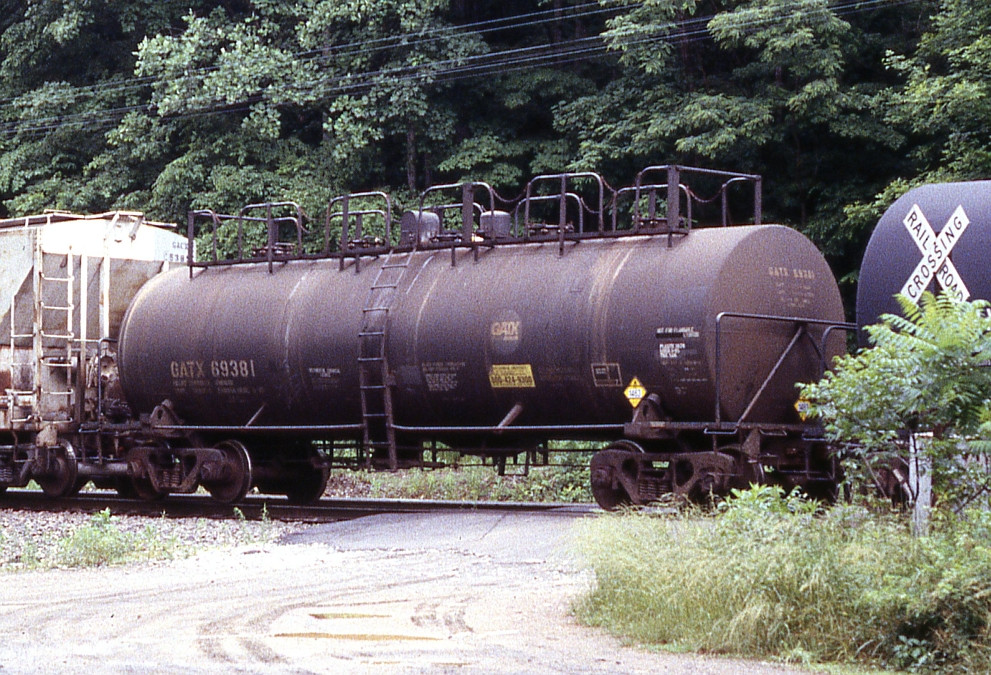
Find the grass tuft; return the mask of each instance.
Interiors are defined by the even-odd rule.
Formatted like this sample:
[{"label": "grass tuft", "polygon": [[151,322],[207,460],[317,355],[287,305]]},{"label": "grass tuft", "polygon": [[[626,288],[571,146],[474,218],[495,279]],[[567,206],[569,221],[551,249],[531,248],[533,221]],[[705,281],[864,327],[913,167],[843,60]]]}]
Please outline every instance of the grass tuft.
[{"label": "grass tuft", "polygon": [[587,503],[593,501],[589,486],[589,477],[587,465],[531,468],[529,475],[509,475],[500,477],[494,468],[486,466],[471,466],[430,470],[410,470],[394,472],[364,471],[332,474],[327,494],[348,497],[455,500],[460,501],[499,501]]},{"label": "grass tuft", "polygon": [[136,560],[150,559],[161,560],[174,558],[179,547],[175,538],[161,538],[149,524],[141,533],[129,533],[121,530],[118,526],[116,517],[112,516],[109,509],[105,509],[93,515],[87,523],[61,540],[56,560],[60,565],[68,567],[89,567],[119,564]]},{"label": "grass tuft", "polygon": [[942,520],[929,538],[913,538],[906,523],[899,516],[871,514],[862,507],[840,506],[826,510],[769,486],[737,493],[714,515],[696,513],[676,518],[630,513],[585,522],[580,537],[582,552],[595,573],[597,585],[575,608],[580,619],[642,643],[664,645],[674,649],[806,662],[861,663],[919,671],[956,669],[987,672],[991,663],[991,515],[973,513],[966,519]]},{"label": "grass tuft", "polygon": [[164,517],[155,519],[113,516],[108,510],[83,518],[71,513],[63,520],[50,516],[40,516],[41,527],[35,526],[32,517],[19,517],[0,520],[0,573],[37,569],[104,566],[146,561],[172,560],[193,555],[202,550],[221,547],[261,544],[275,540],[284,533],[293,530],[294,526],[272,521],[264,509],[261,521],[249,521],[235,508],[236,519],[227,520],[194,519],[176,520]]}]

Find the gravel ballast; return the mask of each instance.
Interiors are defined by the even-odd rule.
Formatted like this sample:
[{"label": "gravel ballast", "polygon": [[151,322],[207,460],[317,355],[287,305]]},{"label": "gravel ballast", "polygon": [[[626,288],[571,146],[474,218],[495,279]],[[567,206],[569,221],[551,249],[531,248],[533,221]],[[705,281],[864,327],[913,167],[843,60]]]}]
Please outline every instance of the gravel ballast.
[{"label": "gravel ballast", "polygon": [[63,512],[57,513],[13,510],[0,510],[0,573],[28,569],[66,566],[66,550],[73,535],[84,528],[105,525],[110,528],[109,536],[118,536],[139,549],[134,559],[186,557],[205,550],[254,543],[272,542],[302,529],[304,525],[271,521],[221,520],[198,518],[150,518],[142,516],[110,515],[109,521],[102,515]]}]

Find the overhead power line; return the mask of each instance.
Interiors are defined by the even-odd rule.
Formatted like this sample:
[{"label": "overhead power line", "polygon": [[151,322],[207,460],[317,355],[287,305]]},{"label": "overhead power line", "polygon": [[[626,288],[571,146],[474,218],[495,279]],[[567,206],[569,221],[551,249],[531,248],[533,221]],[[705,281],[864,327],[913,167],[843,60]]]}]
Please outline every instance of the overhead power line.
[{"label": "overhead power line", "polygon": [[[335,57],[348,57],[367,56],[387,51],[401,45],[414,50],[439,41],[453,35],[472,35],[534,27],[563,20],[607,14],[615,14],[624,8],[616,6],[604,8],[595,1],[558,10],[551,9],[463,24],[454,24],[427,31],[422,30],[370,39],[357,39],[350,42],[330,44],[317,48],[287,53],[288,57],[303,61],[325,61],[331,54]],[[73,87],[73,93],[81,97],[99,94],[121,94],[144,87],[157,81],[157,77],[145,76],[95,84],[87,86]],[[189,70],[186,76],[195,77],[217,71],[221,67],[214,65]],[[13,99],[0,99],[0,110],[15,103]],[[638,7],[642,4],[636,4],[629,7]]]}]

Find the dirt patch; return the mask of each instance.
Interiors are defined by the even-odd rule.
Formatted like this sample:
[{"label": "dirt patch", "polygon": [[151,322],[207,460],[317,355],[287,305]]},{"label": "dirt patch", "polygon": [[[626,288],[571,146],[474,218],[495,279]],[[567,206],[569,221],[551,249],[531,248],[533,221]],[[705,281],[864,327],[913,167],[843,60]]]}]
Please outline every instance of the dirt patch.
[{"label": "dirt patch", "polygon": [[401,672],[512,673],[772,673],[801,672],[768,664],[650,653],[625,647],[604,633],[575,624],[569,613],[570,602],[593,582],[570,555],[570,530],[576,518],[566,514],[512,515],[493,513],[388,515],[314,527],[287,537],[284,543],[214,551],[173,563],[102,570],[31,572],[6,576],[0,592],[0,670],[19,672],[161,672],[166,670],[199,673]]}]

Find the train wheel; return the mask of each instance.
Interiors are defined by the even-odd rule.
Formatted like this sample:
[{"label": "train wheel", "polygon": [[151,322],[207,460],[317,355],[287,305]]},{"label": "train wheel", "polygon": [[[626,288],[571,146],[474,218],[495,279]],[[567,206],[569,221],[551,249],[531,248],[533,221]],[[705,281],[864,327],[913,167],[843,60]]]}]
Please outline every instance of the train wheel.
[{"label": "train wheel", "polygon": [[252,469],[251,460],[246,446],[238,440],[226,440],[213,447],[217,450],[214,459],[209,460],[201,470],[205,477],[201,482],[215,500],[222,503],[234,503],[243,499],[252,485]]},{"label": "train wheel", "polygon": [[150,479],[146,478],[130,478],[130,489],[123,492],[118,487],[118,493],[122,496],[132,496],[145,501],[156,501],[164,498],[169,493],[162,491],[156,489]]},{"label": "train wheel", "polygon": [[128,475],[117,479],[114,486],[120,497],[138,499],[146,501],[156,501],[165,497],[169,492],[156,488],[150,476],[151,472],[155,470],[152,459],[152,453],[148,453],[145,448],[135,448],[128,452],[127,458],[128,464]]},{"label": "train wheel", "polygon": [[285,493],[290,503],[299,505],[315,503],[323,496],[329,477],[329,470],[310,468],[286,484]]},{"label": "train wheel", "polygon": [[[610,511],[634,503],[627,486],[623,484],[636,481],[636,456],[642,454],[642,450],[637,444],[630,441],[617,441],[603,450],[596,452],[590,461],[591,490],[596,501],[601,508]],[[634,460],[633,467],[630,466],[630,460]],[[633,475],[629,475],[631,468]]]},{"label": "train wheel", "polygon": [[78,480],[78,464],[74,450],[69,442],[61,439],[58,447],[50,450],[53,454],[50,461],[50,472],[45,475],[36,478],[44,493],[49,497],[58,498],[74,496],[83,485]]},{"label": "train wheel", "polygon": [[737,475],[736,462],[732,456],[719,452],[701,452],[679,456],[672,464],[674,475],[674,492],[690,501],[701,503],[713,497],[725,496],[728,492],[731,481]]}]

